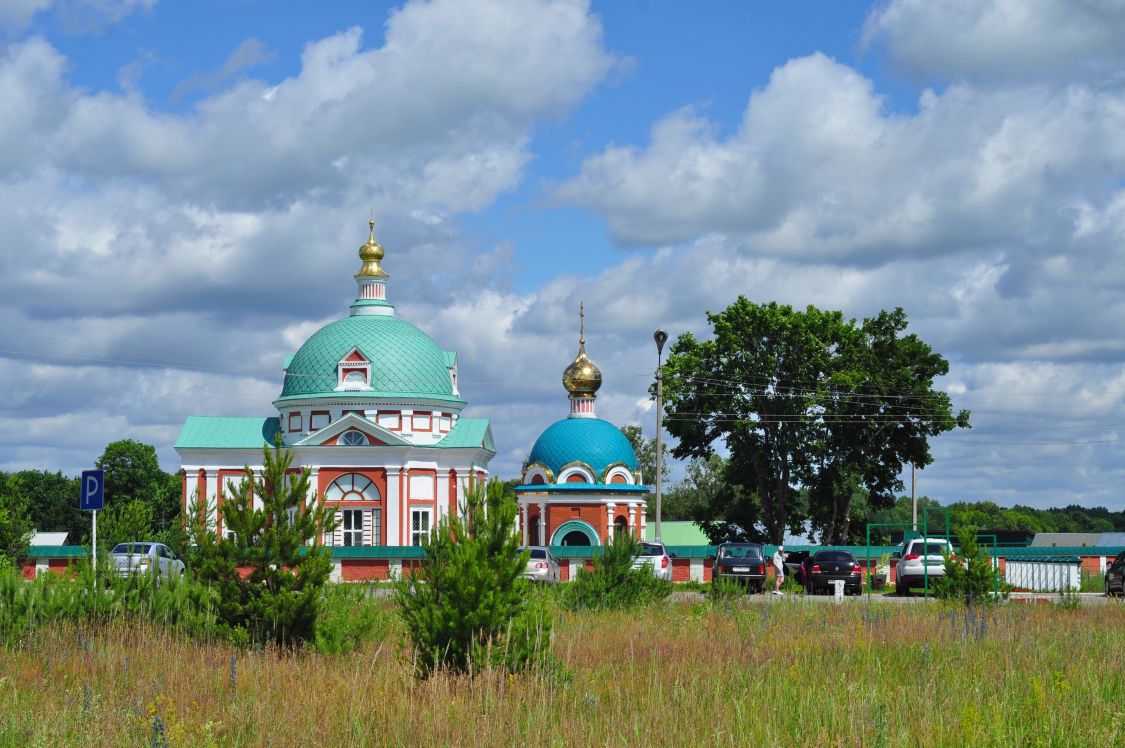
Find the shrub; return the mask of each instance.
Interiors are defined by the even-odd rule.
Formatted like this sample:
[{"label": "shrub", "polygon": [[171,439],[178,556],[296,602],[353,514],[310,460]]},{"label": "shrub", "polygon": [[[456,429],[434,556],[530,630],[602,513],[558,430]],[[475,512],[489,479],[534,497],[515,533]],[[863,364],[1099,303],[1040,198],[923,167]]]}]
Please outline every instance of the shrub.
[{"label": "shrub", "polygon": [[471,673],[489,667],[503,667],[514,673],[549,664],[550,620],[542,606],[529,602],[528,583],[522,577],[529,555],[518,552],[519,538],[516,529],[517,504],[514,497],[501,481],[494,479],[485,486],[477,483],[470,486],[460,516],[445,518],[424,542],[429,561],[396,585],[395,600],[413,646],[415,675],[422,678],[440,670]]},{"label": "shrub", "polygon": [[708,600],[713,604],[721,606],[728,606],[743,596],[747,590],[743,583],[725,576],[715,576],[707,591]]},{"label": "shrub", "polygon": [[[234,539],[219,538],[210,525],[209,511],[190,506],[192,540],[198,546],[192,562],[197,579],[216,588],[218,620],[231,629],[244,629],[250,642],[289,645],[314,640],[322,590],[331,572],[331,554],[320,542],[323,533],[335,529],[335,510],[317,502],[308,502],[310,471],[306,468],[295,474],[288,473],[293,457],[288,449],[263,447],[263,469],[259,478],[247,466],[242,482],[230,488],[223,506],[223,523]],[[254,506],[255,497],[262,503],[260,509]],[[244,577],[239,570],[250,570]]]},{"label": "shrub", "polygon": [[603,547],[603,552],[595,559],[593,571],[580,570],[575,580],[564,591],[561,596],[562,605],[572,610],[593,609],[628,608],[664,599],[672,591],[672,582],[656,579],[648,569],[633,569],[633,560],[641,551],[641,543],[625,533],[616,533],[609,544]]},{"label": "shrub", "polygon": [[349,654],[367,641],[386,638],[391,629],[391,624],[381,604],[371,596],[369,587],[337,584],[325,586],[322,607],[316,623],[315,650],[325,654]]},{"label": "shrub", "polygon": [[971,527],[962,527],[959,531],[961,557],[947,556],[944,563],[945,575],[931,581],[937,598],[959,600],[969,605],[991,601],[993,597],[995,582],[995,578],[992,559],[976,541],[976,529]]}]

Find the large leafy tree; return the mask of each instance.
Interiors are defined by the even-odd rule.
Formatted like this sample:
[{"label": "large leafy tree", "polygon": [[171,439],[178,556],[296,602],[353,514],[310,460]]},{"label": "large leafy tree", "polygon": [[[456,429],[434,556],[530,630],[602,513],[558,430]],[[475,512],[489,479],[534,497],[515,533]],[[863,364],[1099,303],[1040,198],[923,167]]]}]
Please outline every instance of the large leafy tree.
[{"label": "large leafy tree", "polygon": [[8,490],[6,486],[0,488],[0,572],[5,565],[18,563],[26,556],[32,532],[32,527],[26,500],[20,494]]},{"label": "large leafy tree", "polygon": [[32,527],[37,530],[50,532],[67,531],[69,543],[80,544],[90,533],[91,520],[90,513],[79,510],[79,479],[64,476],[59,472],[51,472],[36,470],[26,470],[7,475],[3,482],[5,490],[22,498],[26,505]]},{"label": "large leafy tree", "polygon": [[[654,485],[656,474],[656,438],[646,438],[641,427],[637,425],[626,425],[620,429],[632,446],[637,458],[638,470],[641,474],[641,480],[648,485]],[[662,445],[661,474],[662,480],[666,483],[670,470],[667,460],[667,445]]]},{"label": "large leafy tree", "polygon": [[730,455],[723,477],[729,488],[712,501],[705,529],[713,536],[782,542],[786,531],[799,532],[808,518],[827,544],[848,539],[853,497],[865,494],[867,509],[890,505],[901,486],[898,476],[906,462],[924,466],[931,461],[928,438],[968,423],[967,411],[954,414],[948,395],[933,388],[933,379],[948,372],[948,363],[914,335],[905,335],[906,317],[901,309],[882,313],[859,324],[837,312],[808,307],[804,312],[774,303],[759,305],[741,297],[723,312],[707,315],[715,335],[702,341],[687,333],[675,342],[664,373],[668,431],[679,440],[672,452],[677,458],[707,458],[723,443]]},{"label": "large leafy tree", "polygon": [[231,628],[244,630],[251,641],[291,644],[309,640],[314,636],[322,588],[331,574],[331,554],[321,543],[322,536],[336,527],[335,509],[315,501],[309,501],[310,469],[291,472],[292,456],[288,449],[263,448],[263,469],[258,476],[247,466],[242,482],[231,488],[223,505],[222,521],[226,530],[233,532],[233,539],[219,538],[211,527],[207,510],[194,501],[190,508],[192,541],[198,547],[192,564],[196,577],[218,589],[220,620]]}]

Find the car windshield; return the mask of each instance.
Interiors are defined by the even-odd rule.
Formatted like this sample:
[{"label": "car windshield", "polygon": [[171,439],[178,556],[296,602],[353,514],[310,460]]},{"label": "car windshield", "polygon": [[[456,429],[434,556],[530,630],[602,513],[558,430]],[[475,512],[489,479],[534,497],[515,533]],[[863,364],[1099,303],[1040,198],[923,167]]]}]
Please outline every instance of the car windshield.
[{"label": "car windshield", "polygon": [[547,559],[547,553],[545,549],[531,549],[530,554],[530,559]]},{"label": "car windshield", "polygon": [[144,555],[148,554],[152,544],[144,543],[119,543],[112,549],[111,554],[121,554]]},{"label": "car windshield", "polygon": [[664,549],[662,545],[654,544],[644,544],[641,553],[642,556],[660,556],[664,554]]},{"label": "car windshield", "polygon": [[720,558],[756,558],[760,557],[760,548],[757,546],[745,545],[747,546],[724,546],[720,551]]},{"label": "car windshield", "polygon": [[949,549],[945,544],[939,543],[930,543],[925,545],[925,551],[922,544],[917,544],[912,552],[921,555],[927,555],[940,556],[948,553]]},{"label": "car windshield", "polygon": [[839,563],[854,563],[855,560],[851,553],[844,551],[818,551],[813,558],[818,562]]}]

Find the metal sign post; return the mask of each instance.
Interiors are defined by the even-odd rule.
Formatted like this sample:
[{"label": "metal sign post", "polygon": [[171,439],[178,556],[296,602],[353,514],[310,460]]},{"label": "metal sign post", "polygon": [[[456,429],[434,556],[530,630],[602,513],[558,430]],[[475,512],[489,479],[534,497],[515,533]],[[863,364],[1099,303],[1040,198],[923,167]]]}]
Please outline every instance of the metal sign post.
[{"label": "metal sign post", "polygon": [[92,519],[92,561],[93,569],[96,574],[97,550],[97,510],[104,508],[104,470],[97,469],[84,471],[81,475],[80,510],[93,512]]}]

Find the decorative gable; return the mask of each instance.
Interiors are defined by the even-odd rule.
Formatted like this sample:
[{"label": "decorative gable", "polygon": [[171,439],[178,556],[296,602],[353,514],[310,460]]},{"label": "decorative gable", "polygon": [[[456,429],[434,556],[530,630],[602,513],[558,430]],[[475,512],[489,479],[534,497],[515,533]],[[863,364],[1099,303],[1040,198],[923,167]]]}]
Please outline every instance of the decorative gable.
[{"label": "decorative gable", "polygon": [[353,348],[337,365],[338,374],[336,391],[369,391],[373,389],[371,384],[372,378],[372,364],[359,348]]}]

